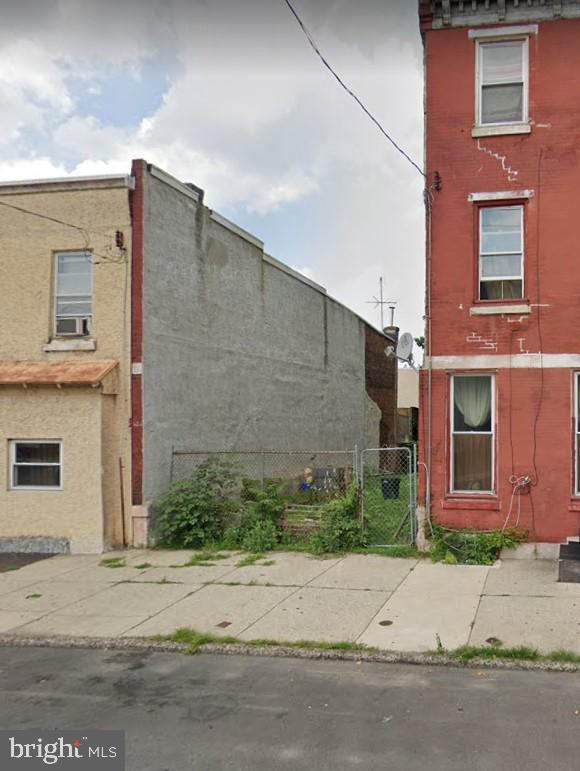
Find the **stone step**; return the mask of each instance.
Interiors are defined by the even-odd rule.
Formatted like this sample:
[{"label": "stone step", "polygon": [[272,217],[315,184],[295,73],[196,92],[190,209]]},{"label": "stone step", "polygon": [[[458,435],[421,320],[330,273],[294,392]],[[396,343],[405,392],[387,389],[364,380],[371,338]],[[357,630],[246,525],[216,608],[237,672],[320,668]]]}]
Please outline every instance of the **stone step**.
[{"label": "stone step", "polygon": [[580,583],[580,560],[576,559],[559,559],[559,573],[558,580],[559,582]]},{"label": "stone step", "polygon": [[580,560],[580,542],[569,542],[569,543],[560,545],[559,551],[559,555],[560,559]]}]

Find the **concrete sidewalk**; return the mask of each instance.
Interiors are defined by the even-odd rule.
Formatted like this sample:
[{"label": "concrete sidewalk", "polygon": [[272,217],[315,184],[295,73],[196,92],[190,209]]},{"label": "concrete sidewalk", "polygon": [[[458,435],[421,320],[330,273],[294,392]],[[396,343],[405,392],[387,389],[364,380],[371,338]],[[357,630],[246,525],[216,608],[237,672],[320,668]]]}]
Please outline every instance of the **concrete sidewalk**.
[{"label": "concrete sidewalk", "polygon": [[103,556],[57,556],[0,574],[0,632],[18,635],[59,635],[105,637],[143,637],[169,633],[183,626],[216,635],[231,635],[247,640],[268,638],[283,641],[355,641],[385,650],[406,651],[434,650],[438,638],[447,649],[469,643],[477,645],[496,637],[506,646],[528,644],[546,652],[564,648],[580,654],[580,584],[557,584],[557,562],[510,559],[492,567],[456,566],[370,555],[318,558],[305,554],[274,552],[250,566],[237,566],[243,555],[233,553],[208,565],[181,568],[193,551],[131,551],[113,555],[125,559],[125,567],[112,568],[100,565]]}]

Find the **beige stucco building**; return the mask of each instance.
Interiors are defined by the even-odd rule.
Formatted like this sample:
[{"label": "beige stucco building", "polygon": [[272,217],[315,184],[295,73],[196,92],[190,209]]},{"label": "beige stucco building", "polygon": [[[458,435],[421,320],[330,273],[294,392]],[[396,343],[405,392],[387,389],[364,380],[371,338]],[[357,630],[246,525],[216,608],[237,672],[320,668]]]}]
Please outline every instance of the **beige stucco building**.
[{"label": "beige stucco building", "polygon": [[129,359],[131,254],[130,177],[111,177],[0,185],[0,467],[4,476],[0,484],[0,548],[7,550],[99,552],[106,546],[130,542],[130,368]]}]

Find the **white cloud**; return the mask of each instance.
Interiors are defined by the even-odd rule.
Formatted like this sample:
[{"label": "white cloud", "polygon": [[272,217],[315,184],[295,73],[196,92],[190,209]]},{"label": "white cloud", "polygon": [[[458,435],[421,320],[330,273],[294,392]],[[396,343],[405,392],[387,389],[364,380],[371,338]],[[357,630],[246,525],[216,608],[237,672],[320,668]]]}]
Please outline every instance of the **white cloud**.
[{"label": "white cloud", "polygon": [[[421,178],[392,147],[317,59],[284,4],[261,0],[233,4],[230,0],[101,0],[22,0],[7,10],[0,33],[0,179],[16,178],[129,172],[131,157],[143,157],[183,180],[205,187],[208,205],[238,211],[243,225],[264,221],[275,211],[278,220],[300,202],[308,203],[307,254],[295,254],[293,261],[342,301],[379,325],[379,315],[366,302],[377,290],[379,275],[384,275],[387,289],[399,302],[397,318],[416,334],[422,333],[423,241]],[[415,4],[400,0],[363,0],[355,5],[349,0],[326,0],[314,3],[297,0],[297,6],[328,59],[398,142],[420,162],[422,153],[422,95],[420,53]],[[79,115],[66,84],[71,73],[85,82],[87,91],[98,93],[102,76],[119,68],[144,83],[143,61],[152,57],[173,59],[172,80],[159,108],[131,129],[111,125],[103,115]],[[25,129],[44,134],[44,145],[27,144]],[[276,256],[276,241],[265,245]]]}]

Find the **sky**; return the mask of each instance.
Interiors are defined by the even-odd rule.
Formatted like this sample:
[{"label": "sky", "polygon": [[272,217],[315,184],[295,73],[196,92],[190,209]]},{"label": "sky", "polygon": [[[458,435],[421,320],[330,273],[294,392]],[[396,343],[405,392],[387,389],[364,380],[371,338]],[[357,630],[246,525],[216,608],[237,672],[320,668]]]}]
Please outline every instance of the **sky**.
[{"label": "sky", "polygon": [[[423,334],[424,240],[421,175],[392,147],[317,58],[283,0],[0,0],[0,180],[10,180],[129,172],[131,159],[140,157],[205,190],[205,203],[264,241],[266,251],[326,287],[327,292],[378,327],[381,313],[368,301],[378,294],[379,277],[383,275],[385,299],[397,301],[395,324],[416,336]],[[416,0],[291,0],[330,64],[418,165],[423,165],[422,60]]]}]

